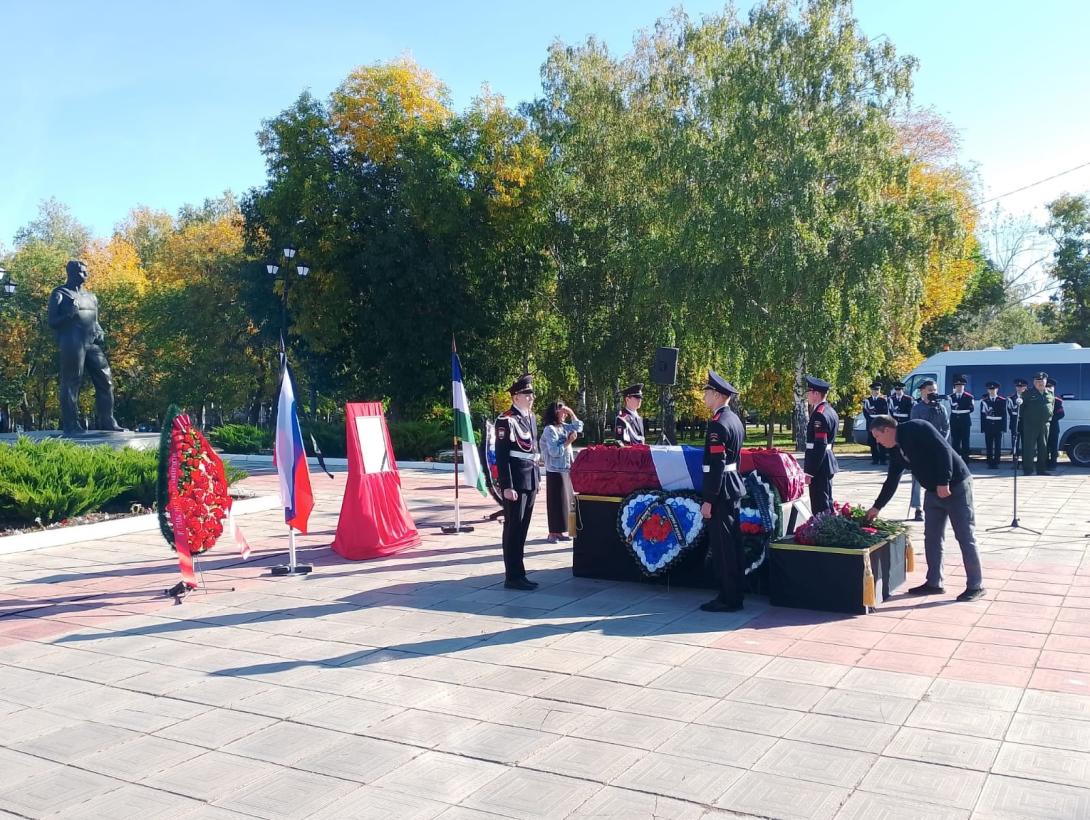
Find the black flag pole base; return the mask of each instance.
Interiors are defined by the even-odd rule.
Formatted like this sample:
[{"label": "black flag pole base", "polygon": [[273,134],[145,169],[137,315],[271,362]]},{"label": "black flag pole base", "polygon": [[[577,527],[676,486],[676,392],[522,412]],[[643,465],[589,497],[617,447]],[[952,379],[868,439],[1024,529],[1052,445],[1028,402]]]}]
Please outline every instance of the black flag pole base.
[{"label": "black flag pole base", "polygon": [[1000,526],[986,529],[987,532],[1005,532],[1013,530],[1021,530],[1032,533],[1040,536],[1042,532],[1020,525],[1019,520],[1016,516],[1012,520],[1011,524],[1007,526]]},{"label": "black flag pole base", "polygon": [[441,527],[441,532],[444,534],[454,534],[474,531],[474,527],[469,525],[461,525],[459,526],[445,526]]},{"label": "black flag pole base", "polygon": [[273,576],[304,575],[311,573],[313,569],[312,565],[298,564],[293,567],[289,565],[283,565],[273,566],[270,571]]},{"label": "black flag pole base", "polygon": [[505,513],[504,509],[500,509],[488,515],[484,520],[487,521],[494,522],[498,521],[504,517]]}]

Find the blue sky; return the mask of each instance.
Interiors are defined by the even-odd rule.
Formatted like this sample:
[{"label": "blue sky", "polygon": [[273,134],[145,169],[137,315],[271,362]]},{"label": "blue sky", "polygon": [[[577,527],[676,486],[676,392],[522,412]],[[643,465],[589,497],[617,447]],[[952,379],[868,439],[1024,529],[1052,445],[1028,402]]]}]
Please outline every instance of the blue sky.
[{"label": "blue sky", "polygon": [[[450,87],[456,108],[463,108],[486,81],[513,104],[537,95],[541,61],[554,38],[573,43],[595,34],[620,54],[629,49],[634,32],[668,13],[671,0],[552,0],[542,3],[405,0],[398,2],[192,0],[184,4],[62,0],[46,3],[0,0],[6,28],[0,77],[0,244],[10,248],[14,231],[34,217],[40,199],[56,196],[98,235],[105,235],[137,203],[172,211],[229,189],[239,193],[264,181],[264,169],[254,136],[262,121],[283,109],[305,88],[324,98],[353,67],[409,53]],[[1085,63],[1085,34],[1090,28],[1090,4],[1082,0],[856,0],[856,14],[868,37],[885,36],[922,62],[916,78],[915,103],[934,107],[962,130],[964,160],[977,165],[985,197],[997,195],[1090,160],[1090,76]],[[1001,202],[1011,213],[1040,212],[1041,204],[1062,191],[1090,191],[1090,167]],[[693,16],[721,9],[723,3],[696,0],[680,3]]]}]

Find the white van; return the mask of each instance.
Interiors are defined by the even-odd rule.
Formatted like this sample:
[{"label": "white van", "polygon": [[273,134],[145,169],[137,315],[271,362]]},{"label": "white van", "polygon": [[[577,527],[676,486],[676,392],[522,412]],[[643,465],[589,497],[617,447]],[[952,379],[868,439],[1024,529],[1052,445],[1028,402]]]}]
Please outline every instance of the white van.
[{"label": "white van", "polygon": [[[1023,378],[1032,385],[1033,374],[1044,370],[1056,383],[1056,394],[1064,399],[1065,418],[1060,421],[1059,446],[1077,466],[1090,467],[1090,350],[1075,343],[1054,344],[1019,344],[1010,349],[998,348],[970,351],[947,351],[931,356],[904,377],[907,392],[915,399],[920,396],[920,384],[927,379],[935,380],[940,395],[948,396],[953,390],[953,379],[960,374],[966,378],[966,389],[976,400],[970,443],[971,450],[984,452],[984,437],[980,427],[979,399],[986,394],[985,383],[993,380],[1000,383],[999,394],[1008,397],[1014,394],[1014,379]],[[866,443],[867,436],[864,417],[859,413],[855,418],[853,437],[858,443]],[[1011,445],[1009,429],[1004,435],[1003,446],[1008,452]]]}]

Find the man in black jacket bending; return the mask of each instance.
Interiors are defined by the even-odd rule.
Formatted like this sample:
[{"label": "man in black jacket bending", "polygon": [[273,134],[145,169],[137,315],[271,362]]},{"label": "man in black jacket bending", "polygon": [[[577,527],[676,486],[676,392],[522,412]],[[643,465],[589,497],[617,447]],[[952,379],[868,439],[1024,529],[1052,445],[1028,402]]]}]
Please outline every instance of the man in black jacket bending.
[{"label": "man in black jacket bending", "polygon": [[930,423],[920,420],[911,420],[902,424],[888,416],[877,416],[869,423],[870,431],[878,442],[889,451],[891,456],[886,479],[877,500],[867,514],[868,520],[873,520],[894,494],[902,474],[906,468],[926,491],[923,504],[925,519],[925,552],[927,564],[927,579],[925,583],[908,591],[915,596],[944,593],[942,559],[946,523],[948,518],[961,549],[966,577],[966,590],[957,596],[957,601],[972,601],[983,597],[982,572],[974,532],[975,519],[972,476],[961,457]]}]

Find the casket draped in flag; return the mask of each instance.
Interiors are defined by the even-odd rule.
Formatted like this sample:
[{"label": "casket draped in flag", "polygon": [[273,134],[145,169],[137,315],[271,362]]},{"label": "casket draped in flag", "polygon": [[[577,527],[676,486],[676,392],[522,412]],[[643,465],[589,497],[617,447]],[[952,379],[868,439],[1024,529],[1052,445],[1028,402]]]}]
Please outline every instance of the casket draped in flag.
[{"label": "casket draped in flag", "polygon": [[[576,498],[574,525],[573,573],[578,576],[633,581],[667,577],[676,584],[696,586],[714,586],[714,572],[706,564],[707,548],[703,522],[699,514],[703,456],[701,447],[642,445],[624,448],[596,446],[581,450],[570,471]],[[742,463],[747,495],[742,500],[741,540],[746,556],[746,573],[762,568],[769,543],[785,530],[781,506],[802,496],[804,485],[803,472],[792,455],[772,450],[743,450]]]}]

